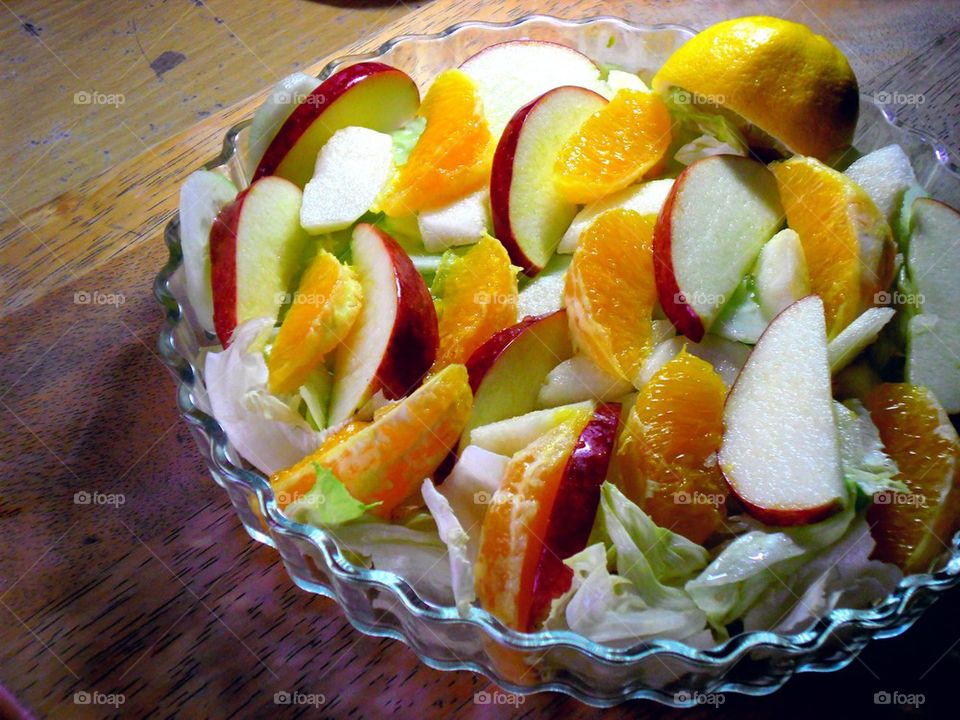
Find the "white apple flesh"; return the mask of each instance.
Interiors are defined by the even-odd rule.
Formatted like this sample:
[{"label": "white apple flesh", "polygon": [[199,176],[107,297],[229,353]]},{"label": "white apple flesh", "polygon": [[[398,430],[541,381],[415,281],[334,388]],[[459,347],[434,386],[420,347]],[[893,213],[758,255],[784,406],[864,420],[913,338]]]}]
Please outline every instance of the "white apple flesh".
[{"label": "white apple flesh", "polygon": [[508,122],[519,109],[550,90],[566,85],[583,87],[596,92],[605,91],[599,68],[586,56],[571,48],[555,43],[531,40],[519,40],[496,44],[485,48],[462,63],[460,69],[473,79],[477,86],[491,132],[496,139],[501,135]]},{"label": "white apple flesh", "polygon": [[720,466],[728,484],[750,515],[769,525],[798,525],[816,522],[840,510],[844,497],[844,484],[840,461],[838,435],[834,417],[823,303],[817,296],[808,296],[790,306],[773,321],[758,342],[729,393],[724,410],[724,431],[719,457]]},{"label": "white apple flesh", "polygon": [[771,320],[790,305],[810,293],[810,281],[805,257],[799,235],[789,228],[785,228],[772,237],[763,247],[758,258],[755,271],[757,295],[757,301],[767,320]]},{"label": "white apple flesh", "polygon": [[957,251],[957,244],[960,239],[960,213],[942,202],[921,197],[913,202],[910,240],[907,255],[907,268],[921,313],[911,318],[907,331],[906,376],[908,382],[928,387],[949,414],[960,413],[960,304],[960,255]]},{"label": "white apple flesh", "polygon": [[491,227],[489,204],[489,192],[485,188],[460,199],[448,205],[437,209],[419,213],[417,217],[418,226],[425,250],[430,253],[442,252],[451,247],[476,243]]},{"label": "white apple flesh", "polygon": [[305,185],[300,217],[303,228],[311,234],[329,233],[349,227],[370,208],[388,180],[392,163],[393,149],[391,136],[366,128],[353,126],[337,130],[320,150],[312,179]]},{"label": "white apple flesh", "polygon": [[585,120],[608,103],[600,94],[578,87],[565,86],[550,91],[523,107],[511,118],[496,148],[491,172],[490,197],[495,235],[506,247],[514,264],[522,268],[527,275],[534,275],[545,266],[553,254],[563,234],[576,214],[577,206],[564,199],[555,188],[553,175],[556,158],[566,141],[577,132]]},{"label": "white apple flesh", "polygon": [[828,355],[831,371],[834,375],[847,367],[862,351],[876,340],[882,330],[895,314],[895,309],[887,307],[876,307],[868,309],[859,316],[830,341],[828,347]]},{"label": "white apple flesh", "polygon": [[190,306],[201,327],[208,332],[214,333],[210,251],[209,244],[211,227],[216,217],[225,206],[234,200],[238,192],[236,186],[224,176],[212,171],[200,170],[191,174],[181,187],[179,201],[180,235],[187,294]]},{"label": "white apple flesh", "polygon": [[438,343],[437,315],[428,288],[405,252],[392,237],[372,225],[360,224],[353,230],[352,259],[363,289],[363,306],[351,332],[336,351],[329,415],[331,426],[349,418],[380,389],[388,399],[398,399],[417,387],[435,360]]},{"label": "white apple flesh", "polygon": [[537,403],[539,407],[549,408],[588,400],[603,401],[618,400],[635,389],[630,383],[609,374],[584,355],[576,355],[561,363],[551,370],[539,391]]},{"label": "white apple flesh", "polygon": [[534,411],[474,428],[471,433],[471,446],[477,446],[500,455],[511,456],[562,422],[575,417],[587,418],[593,411],[595,403],[590,400],[576,403]]},{"label": "white apple flesh", "polygon": [[676,180],[658,218],[654,233],[654,266],[660,305],[679,332],[694,341],[699,341],[754,263],[762,247],[775,233],[784,219],[774,176],[758,161],[739,156],[719,155],[705,158],[687,167]]},{"label": "white apple flesh", "polygon": [[918,183],[908,157],[899,145],[890,145],[862,156],[848,167],[844,173],[866,191],[891,226],[895,225],[901,206],[905,192]]}]

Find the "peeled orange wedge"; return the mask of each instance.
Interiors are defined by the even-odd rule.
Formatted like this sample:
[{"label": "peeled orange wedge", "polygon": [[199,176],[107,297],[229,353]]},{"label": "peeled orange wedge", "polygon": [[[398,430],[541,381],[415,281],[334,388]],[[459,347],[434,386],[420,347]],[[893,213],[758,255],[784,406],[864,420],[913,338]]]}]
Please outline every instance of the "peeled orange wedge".
[{"label": "peeled orange wedge", "polygon": [[582,234],[567,273],[564,294],[571,334],[575,345],[598,365],[612,375],[632,383],[652,345],[652,311],[658,299],[653,269],[652,239],[654,220],[635,211],[618,209],[604,213]]},{"label": "peeled orange wedge", "polygon": [[726,515],[727,488],[717,461],[723,430],[723,410],[727,389],[719,375],[708,362],[690,354],[685,350],[664,365],[641,390],[626,422],[618,450],[618,484],[627,496],[647,512],[656,523],[701,544],[718,529]]},{"label": "peeled orange wedge", "polygon": [[694,36],[670,56],[653,78],[653,90],[664,94],[672,88],[684,89],[687,100],[720,107],[732,112],[793,153],[814,156],[826,162],[834,160],[851,144],[858,117],[859,93],[857,80],[843,53],[827,39],[814,33],[804,25],[772,17],[754,16],[739,18],[715,24]]},{"label": "peeled orange wedge", "polygon": [[846,176],[810,157],[795,156],[787,161],[771,164],[789,226],[799,234],[809,272],[811,288],[824,302],[829,337],[834,337],[865,309],[880,303],[893,278],[896,249],[890,228],[883,215],[863,189]]},{"label": "peeled orange wedge", "polygon": [[472,399],[466,368],[458,364],[448,366],[432,377],[412,394],[396,403],[371,423],[350,423],[325,441],[319,449],[289,469],[276,474],[270,481],[276,490],[294,494],[307,492],[316,481],[315,464],[328,468],[342,482],[353,497],[365,503],[382,503],[370,512],[388,518],[392,511],[418,489],[424,479],[432,474],[455,446],[470,414]]},{"label": "peeled orange wedge", "polygon": [[952,535],[960,526],[960,440],[948,417],[928,389],[908,384],[884,384],[878,386],[866,396],[864,403],[878,429],[886,452],[894,459],[900,471],[898,478],[909,488],[909,493],[885,493],[875,498],[867,513],[876,545],[874,556],[882,561],[895,563],[907,573],[927,571],[933,558],[945,549]]},{"label": "peeled orange wedge", "polygon": [[280,328],[268,360],[269,384],[273,393],[290,393],[303,385],[314,368],[323,361],[325,355],[335,348],[349,332],[360,310],[362,302],[362,288],[351,267],[341,264],[335,256],[321,249],[303,274],[293,301]]},{"label": "peeled orange wedge", "polygon": [[641,177],[659,162],[670,145],[672,121],[665,104],[657,95],[642,90],[621,89],[608,104],[587,119],[576,134],[569,139],[561,150],[555,164],[555,181],[558,189],[565,199],[573,203],[583,204],[592,202],[626,187]]},{"label": "peeled orange wedge", "polygon": [[465,363],[477,348],[496,332],[516,323],[518,294],[517,269],[511,265],[508,253],[499,241],[487,235],[462,256],[452,260],[442,273],[441,288],[435,283],[434,293],[441,295],[437,305],[439,329],[439,346],[434,366],[434,372],[452,363]]},{"label": "peeled orange wedge", "polygon": [[426,126],[405,163],[399,168],[379,204],[381,210],[392,217],[442,207],[479,189],[489,180],[493,149],[493,139],[487,124],[478,92],[473,80],[460,70],[452,69],[444,72],[437,77],[420,106],[419,114],[426,119]]}]

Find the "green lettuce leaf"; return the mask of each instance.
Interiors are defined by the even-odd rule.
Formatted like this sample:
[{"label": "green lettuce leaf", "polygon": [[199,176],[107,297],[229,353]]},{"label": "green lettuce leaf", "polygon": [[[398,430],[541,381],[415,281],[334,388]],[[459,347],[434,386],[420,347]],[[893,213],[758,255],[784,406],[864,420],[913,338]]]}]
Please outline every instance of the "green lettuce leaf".
[{"label": "green lettuce leaf", "polygon": [[885,453],[879,433],[868,412],[858,400],[850,400],[843,403],[835,402],[834,410],[840,442],[841,462],[846,482],[856,490],[856,505],[858,509],[870,503],[874,494],[884,491],[899,492],[908,492],[908,488],[900,481],[894,479],[899,471],[895,462]]},{"label": "green lettuce leaf", "polygon": [[596,521],[588,548],[564,561],[574,572],[571,589],[553,603],[545,626],[555,628],[566,627],[599,642],[631,642],[639,638],[654,635],[679,638],[685,638],[705,629],[706,617],[680,585],[704,567],[709,557],[705,549],[681,536],[656,525],[651,518],[610,483],[604,483]]},{"label": "green lettuce leaf", "polygon": [[316,481],[309,491],[288,506],[285,511],[287,515],[298,522],[322,527],[335,526],[357,519],[381,503],[366,504],[354,498],[331,470],[315,463]]}]

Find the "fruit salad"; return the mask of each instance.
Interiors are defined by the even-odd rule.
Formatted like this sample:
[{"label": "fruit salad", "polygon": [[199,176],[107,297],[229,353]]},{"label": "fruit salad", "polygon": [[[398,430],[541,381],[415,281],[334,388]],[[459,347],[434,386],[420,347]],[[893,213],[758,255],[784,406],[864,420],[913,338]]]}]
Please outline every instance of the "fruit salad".
[{"label": "fruit salad", "polygon": [[836,607],[865,607],[885,597],[906,574],[931,571],[958,528],[960,442],[950,415],[960,412],[960,289],[956,279],[960,214],[923,190],[902,147],[892,145],[865,154],[852,145],[859,103],[857,80],[840,50],[802,25],[769,17],[749,17],[716,24],[686,41],[660,68],[603,67],[574,48],[534,39],[492,45],[419,85],[402,70],[372,61],[342,67],[323,81],[297,72],[280,82],[256,113],[244,142],[244,187],[211,170],[194,172],[181,188],[180,222],[188,311],[205,339],[202,373],[209,407],[240,459],[269,477],[278,506],[293,521],[325,529],[357,563],[401,574],[426,600],[472,614],[478,607],[517,632],[565,629],[613,646],[665,636],[705,647],[743,630],[798,631]]}]

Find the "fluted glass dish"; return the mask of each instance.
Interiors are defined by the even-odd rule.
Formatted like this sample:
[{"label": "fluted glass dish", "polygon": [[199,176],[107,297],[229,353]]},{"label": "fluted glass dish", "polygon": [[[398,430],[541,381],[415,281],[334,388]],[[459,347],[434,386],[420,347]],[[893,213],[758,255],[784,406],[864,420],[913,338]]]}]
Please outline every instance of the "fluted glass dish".
[{"label": "fluted glass dish", "polygon": [[[288,519],[279,509],[267,477],[242,461],[210,411],[205,392],[201,348],[217,343],[198,326],[186,297],[178,221],[175,216],[164,231],[170,259],[155,280],[155,295],[165,310],[166,322],[159,338],[159,351],[178,378],[177,401],[214,480],[227,492],[244,527],[255,540],[277,548],[293,581],[305,590],[335,599],[358,631],[404,641],[432,668],[481,672],[512,693],[558,690],[594,706],[610,706],[633,698],[647,698],[678,707],[701,703],[705,694],[734,692],[756,695],[772,693],[796,672],[837,670],[849,664],[871,639],[893,637],[907,630],[940,593],[960,583],[960,533],[933,572],[905,577],[893,593],[870,609],[836,609],[801,633],[746,632],[706,650],[671,639],[647,639],[627,648],[609,647],[569,631],[548,631],[526,634],[511,630],[478,606],[463,614],[420,597],[404,579],[393,573],[354,565],[328,532]],[[329,63],[319,75],[323,79],[340,67],[373,59],[403,69],[423,87],[441,70],[456,66],[479,49],[494,43],[523,38],[550,40],[574,47],[595,60],[635,72],[648,80],[665,59],[695,31],[678,25],[638,25],[609,16],[573,21],[530,15],[509,24],[465,22],[436,35],[406,35],[391,40],[372,53],[342,57]],[[940,143],[922,133],[898,125],[892,114],[868,96],[862,96],[856,146],[862,153],[894,142],[901,145],[912,160],[918,179],[934,197],[960,207],[960,183],[955,162]],[[227,130],[221,155],[205,165],[244,188],[248,183],[242,161],[249,119]]]}]

